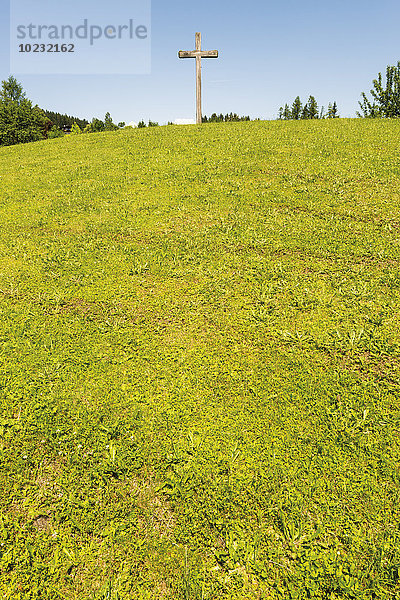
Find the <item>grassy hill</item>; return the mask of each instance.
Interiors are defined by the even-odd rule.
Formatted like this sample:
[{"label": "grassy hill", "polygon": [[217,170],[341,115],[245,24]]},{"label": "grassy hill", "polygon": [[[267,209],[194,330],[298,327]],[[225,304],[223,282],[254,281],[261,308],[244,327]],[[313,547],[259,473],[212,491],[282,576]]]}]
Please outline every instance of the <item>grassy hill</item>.
[{"label": "grassy hill", "polygon": [[157,128],[63,138],[0,150],[0,415],[0,597],[4,599],[171,599],[175,600],[386,599],[400,597],[399,411],[400,287],[400,121],[342,120],[331,121],[269,122]]}]

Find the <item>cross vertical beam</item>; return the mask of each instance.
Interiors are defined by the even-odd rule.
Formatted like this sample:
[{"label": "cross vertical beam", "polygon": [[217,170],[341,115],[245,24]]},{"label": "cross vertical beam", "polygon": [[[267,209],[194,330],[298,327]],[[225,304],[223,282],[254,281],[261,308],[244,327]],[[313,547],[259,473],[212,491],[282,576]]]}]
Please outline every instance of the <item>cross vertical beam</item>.
[{"label": "cross vertical beam", "polygon": [[201,78],[201,33],[197,32],[195,36],[196,42],[196,104],[196,124],[202,124],[202,110],[201,83],[202,85]]},{"label": "cross vertical beam", "polygon": [[218,58],[218,50],[210,51],[205,51],[201,50],[201,33],[197,31],[195,38],[196,43],[195,46],[195,51],[179,51],[178,56],[181,58],[196,58],[196,124],[202,124],[202,91],[201,68],[201,58]]}]

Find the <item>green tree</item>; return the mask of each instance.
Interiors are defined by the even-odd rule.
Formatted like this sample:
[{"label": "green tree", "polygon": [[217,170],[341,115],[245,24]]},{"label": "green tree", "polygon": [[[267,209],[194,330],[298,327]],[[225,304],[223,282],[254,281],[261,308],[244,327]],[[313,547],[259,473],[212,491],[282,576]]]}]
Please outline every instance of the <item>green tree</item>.
[{"label": "green tree", "polygon": [[0,145],[10,145],[41,140],[46,138],[48,130],[51,128],[51,122],[46,117],[43,111],[37,106],[32,106],[32,103],[26,97],[21,85],[11,76],[7,81],[3,81],[0,92]]},{"label": "green tree", "polygon": [[75,122],[74,122],[71,128],[71,135],[83,134],[82,133],[82,131],[78,124]]},{"label": "green tree", "polygon": [[286,103],[283,110],[283,118],[284,120],[288,120],[292,118],[291,110],[290,109],[288,104]]},{"label": "green tree", "polygon": [[140,128],[144,128],[146,127],[146,123],[142,120],[140,121],[139,122],[137,127]]},{"label": "green tree", "polygon": [[5,103],[15,102],[20,105],[23,100],[26,100],[26,95],[22,87],[12,75],[6,80],[2,81],[2,84],[0,92],[0,102]]},{"label": "green tree", "polygon": [[91,132],[95,133],[97,132],[101,132],[105,130],[105,123],[99,119],[95,118],[93,118],[91,124]]},{"label": "green tree", "polygon": [[307,119],[312,118],[309,115],[309,110],[308,103],[306,103],[303,108],[301,114],[301,119]]},{"label": "green tree", "polygon": [[315,119],[319,118],[319,114],[318,107],[316,100],[314,96],[310,95],[306,105],[307,106],[308,116],[307,118],[311,119]]},{"label": "green tree", "polygon": [[107,131],[113,131],[119,128],[118,127],[118,126],[113,123],[111,116],[109,112],[107,112],[105,116],[104,123],[104,130]]},{"label": "green tree", "polygon": [[373,100],[369,100],[364,92],[361,95],[363,99],[359,103],[362,113],[357,112],[357,116],[367,118],[389,118],[400,117],[400,60],[396,66],[387,66],[386,71],[386,82],[384,83],[382,78],[382,74],[378,72],[378,77],[373,80],[373,87],[370,91]]},{"label": "green tree", "polygon": [[120,128],[120,129],[125,127],[126,125],[126,123],[124,122],[119,122],[118,124],[118,128]]},{"label": "green tree", "polygon": [[54,124],[48,132],[48,139],[58,138],[60,137],[64,137],[64,132],[55,125]]},{"label": "green tree", "polygon": [[332,105],[332,103],[327,104],[329,105],[328,106],[327,118],[337,118],[339,117],[337,105],[335,100]]},{"label": "green tree", "polygon": [[292,105],[291,116],[292,119],[296,119],[296,120],[301,118],[302,110],[302,104],[299,96],[297,96],[294,101]]}]

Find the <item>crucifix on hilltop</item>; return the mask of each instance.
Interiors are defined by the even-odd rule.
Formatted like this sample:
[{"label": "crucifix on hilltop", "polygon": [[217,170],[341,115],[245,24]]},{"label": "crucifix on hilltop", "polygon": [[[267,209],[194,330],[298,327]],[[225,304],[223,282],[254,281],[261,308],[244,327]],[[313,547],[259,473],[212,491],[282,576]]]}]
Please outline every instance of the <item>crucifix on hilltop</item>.
[{"label": "crucifix on hilltop", "polygon": [[201,50],[201,33],[196,33],[196,51],[179,51],[178,55],[180,59],[181,58],[196,58],[196,123],[201,125],[202,121],[201,100],[201,58],[218,58],[218,50],[208,51]]}]

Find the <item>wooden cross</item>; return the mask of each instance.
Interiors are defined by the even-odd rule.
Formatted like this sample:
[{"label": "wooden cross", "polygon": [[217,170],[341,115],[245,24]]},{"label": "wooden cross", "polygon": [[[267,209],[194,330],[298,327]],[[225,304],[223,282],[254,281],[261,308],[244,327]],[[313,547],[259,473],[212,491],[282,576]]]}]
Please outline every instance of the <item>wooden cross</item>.
[{"label": "wooden cross", "polygon": [[181,58],[196,58],[196,123],[201,125],[202,121],[201,96],[201,58],[218,58],[218,50],[208,51],[201,50],[201,33],[197,32],[196,35],[196,51],[179,51],[178,55],[180,59]]}]

